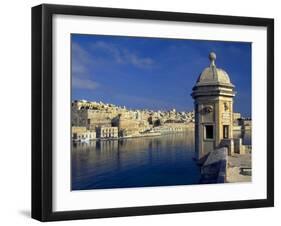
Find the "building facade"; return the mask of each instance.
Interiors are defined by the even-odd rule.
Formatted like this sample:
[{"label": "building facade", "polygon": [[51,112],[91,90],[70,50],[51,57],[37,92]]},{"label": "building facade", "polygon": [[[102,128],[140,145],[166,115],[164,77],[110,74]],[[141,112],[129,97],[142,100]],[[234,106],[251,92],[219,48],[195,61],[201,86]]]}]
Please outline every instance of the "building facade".
[{"label": "building facade", "polygon": [[96,132],[94,131],[90,131],[86,129],[88,128],[84,127],[72,127],[72,140],[75,141],[83,141],[92,140],[96,139]]},{"label": "building facade", "polygon": [[99,126],[101,127],[97,127],[96,131],[98,139],[99,138],[118,138],[118,127],[104,126]]},{"label": "building facade", "polygon": [[136,136],[140,134],[140,132],[147,131],[145,130],[151,129],[147,120],[144,120],[138,117],[138,115],[127,112],[128,113],[122,113],[120,114],[114,119],[112,124],[117,127],[118,127],[119,131],[119,136],[121,137],[125,137]]},{"label": "building facade", "polygon": [[207,154],[217,148],[222,146],[226,146],[230,147],[229,151],[232,152],[233,146],[233,97],[235,96],[234,87],[229,78],[228,74],[223,70],[216,67],[215,63],[216,57],[215,53],[210,53],[209,57],[210,61],[210,66],[204,69],[193,88],[192,97],[194,98],[195,120],[195,149],[197,154],[197,158],[200,159]]}]

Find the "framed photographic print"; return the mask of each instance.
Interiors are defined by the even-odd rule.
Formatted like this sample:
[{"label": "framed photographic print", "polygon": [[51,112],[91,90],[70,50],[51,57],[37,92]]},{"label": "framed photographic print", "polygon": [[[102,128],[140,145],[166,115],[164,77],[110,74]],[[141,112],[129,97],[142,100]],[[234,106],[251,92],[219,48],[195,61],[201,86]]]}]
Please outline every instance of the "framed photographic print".
[{"label": "framed photographic print", "polygon": [[126,216],[263,207],[274,206],[274,83],[274,23],[273,19],[122,9],[42,4],[32,8],[32,217],[41,221],[47,221]]}]

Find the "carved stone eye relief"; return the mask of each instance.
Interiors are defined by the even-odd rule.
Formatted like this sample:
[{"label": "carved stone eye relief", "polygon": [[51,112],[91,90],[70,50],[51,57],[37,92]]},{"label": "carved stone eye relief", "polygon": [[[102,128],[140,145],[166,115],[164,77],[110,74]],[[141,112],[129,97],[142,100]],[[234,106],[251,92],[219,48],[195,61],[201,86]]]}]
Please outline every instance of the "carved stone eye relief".
[{"label": "carved stone eye relief", "polygon": [[206,106],[204,109],[205,114],[206,113],[210,113],[213,112],[213,107],[211,106]]}]

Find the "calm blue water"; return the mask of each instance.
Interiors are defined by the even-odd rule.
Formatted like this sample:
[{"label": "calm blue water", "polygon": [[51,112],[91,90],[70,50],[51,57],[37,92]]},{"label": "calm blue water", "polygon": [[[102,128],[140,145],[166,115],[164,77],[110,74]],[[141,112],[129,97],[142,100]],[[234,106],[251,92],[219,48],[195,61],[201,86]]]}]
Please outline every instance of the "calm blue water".
[{"label": "calm blue water", "polygon": [[72,190],[91,189],[117,188],[134,187],[159,186],[197,184],[200,177],[200,170],[193,159],[194,155],[194,134],[192,130],[189,132],[163,135],[164,136],[135,138],[120,140],[93,142],[89,144],[73,144],[72,153]]}]

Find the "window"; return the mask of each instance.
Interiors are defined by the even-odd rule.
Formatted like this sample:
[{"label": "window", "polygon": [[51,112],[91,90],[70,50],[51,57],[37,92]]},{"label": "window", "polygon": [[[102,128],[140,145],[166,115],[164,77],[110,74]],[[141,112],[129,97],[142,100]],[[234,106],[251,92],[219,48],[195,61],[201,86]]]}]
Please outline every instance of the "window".
[{"label": "window", "polygon": [[213,125],[205,125],[205,139],[213,139],[214,137]]},{"label": "window", "polygon": [[227,125],[223,125],[223,137],[224,139],[228,139],[229,137],[229,126]]}]

